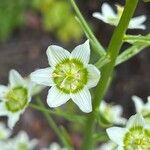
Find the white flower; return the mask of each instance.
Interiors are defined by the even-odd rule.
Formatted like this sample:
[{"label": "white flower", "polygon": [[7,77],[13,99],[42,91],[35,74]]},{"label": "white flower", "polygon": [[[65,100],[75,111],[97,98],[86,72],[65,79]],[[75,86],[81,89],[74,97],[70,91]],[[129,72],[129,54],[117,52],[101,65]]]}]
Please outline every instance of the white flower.
[{"label": "white flower", "polygon": [[6,127],[4,123],[2,122],[0,122],[0,141],[3,140],[7,139],[11,134],[11,130],[7,128]]},{"label": "white flower", "polygon": [[[101,13],[97,12],[93,13],[93,17],[94,17],[101,20],[106,23],[110,24],[111,25],[117,26],[122,15],[124,8],[122,6],[116,5],[117,9],[117,13],[115,13],[111,6],[109,4],[105,3],[102,6],[102,11]],[[131,29],[146,29],[146,26],[143,24],[146,20],[146,16],[144,15],[136,17],[135,17],[130,20],[128,28]]]},{"label": "white flower", "polygon": [[139,97],[135,96],[132,96],[132,99],[135,105],[136,112],[142,114],[145,118],[146,116],[145,120],[146,118],[146,122],[147,120],[150,124],[150,96],[147,98],[148,102],[144,104],[143,100]]},{"label": "white flower", "polygon": [[111,141],[108,142],[103,144],[98,148],[96,149],[99,150],[116,150],[117,145],[113,142]]},{"label": "white flower", "polygon": [[126,123],[126,119],[122,117],[121,116],[123,112],[123,110],[121,106],[119,105],[114,105],[114,106],[105,102],[106,101],[102,101],[99,108],[100,113],[109,123],[118,124],[124,124]]},{"label": "white flower", "polygon": [[112,141],[118,145],[118,150],[149,150],[150,148],[150,128],[146,123],[144,119],[141,114],[138,114],[131,116],[127,123],[126,128],[116,127],[112,127],[107,129],[107,133],[109,137]]},{"label": "white flower", "polygon": [[26,132],[22,131],[20,131],[18,135],[15,137],[11,139],[10,139],[7,141],[6,142],[4,146],[4,149],[2,150],[33,150],[33,149],[37,144],[38,141],[35,139],[30,140]]},{"label": "white flower", "polygon": [[50,144],[49,148],[45,148],[42,150],[66,150],[68,149],[62,148],[61,148],[59,144],[55,142],[51,144]]},{"label": "white flower", "polygon": [[7,116],[8,118],[8,124],[9,128],[13,128],[15,124],[19,119],[20,116],[24,111],[31,99],[31,85],[26,82],[17,71],[13,70],[11,70],[9,74],[9,84],[8,86],[0,85],[0,116]]},{"label": "white flower", "polygon": [[49,91],[48,93],[47,102],[50,107],[57,107],[65,103],[71,98],[79,107],[82,111],[87,113],[92,111],[91,95],[89,91],[89,89],[97,85],[98,82],[100,78],[100,73],[98,69],[93,65],[89,64],[88,63],[90,59],[90,50],[89,41],[86,41],[85,43],[76,47],[71,53],[66,50],[65,49],[58,46],[53,45],[48,47],[47,52],[48,60],[51,67],[40,69],[32,73],[31,74],[31,80],[39,84],[50,86],[52,86]]}]

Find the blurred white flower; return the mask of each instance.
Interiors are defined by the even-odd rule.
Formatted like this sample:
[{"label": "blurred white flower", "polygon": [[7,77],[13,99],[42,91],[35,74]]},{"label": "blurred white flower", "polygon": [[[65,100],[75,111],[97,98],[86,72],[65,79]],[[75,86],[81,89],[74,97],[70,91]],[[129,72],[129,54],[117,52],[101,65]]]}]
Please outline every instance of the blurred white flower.
[{"label": "blurred white flower", "polygon": [[96,149],[99,150],[116,150],[117,146],[114,142],[110,141],[108,142],[103,144],[98,148]]},{"label": "blurred white flower", "polygon": [[82,111],[88,113],[92,111],[91,95],[89,91],[89,89],[97,85],[98,82],[100,78],[100,72],[94,65],[88,64],[90,59],[90,50],[89,41],[86,41],[85,43],[76,47],[71,53],[61,47],[53,45],[48,47],[47,52],[48,60],[51,67],[46,68],[37,70],[35,72],[31,73],[31,80],[39,84],[40,84],[48,86],[52,86],[50,89],[48,93],[47,102],[50,107],[57,107],[65,103],[71,98],[78,106]]},{"label": "blurred white flower", "polygon": [[[94,17],[103,21],[103,22],[107,23],[111,25],[117,26],[122,15],[124,9],[125,8],[119,5],[116,5],[117,9],[117,13],[115,13],[111,6],[109,4],[105,3],[102,6],[102,10],[101,14],[100,12],[97,12],[93,13],[93,17]],[[144,15],[136,17],[135,17],[130,20],[128,28],[131,29],[146,29],[146,26],[143,24],[146,20],[146,16]]]},{"label": "blurred white flower", "polygon": [[51,144],[50,144],[49,148],[45,148],[41,150],[68,150],[64,148],[61,148],[59,144],[55,142]]},{"label": "blurred white flower", "polygon": [[2,144],[6,144],[4,145],[3,146],[3,150],[33,150],[33,147],[34,149],[37,144],[39,142],[35,139],[30,140],[26,132],[24,131],[20,131],[14,138],[8,139],[9,140]]},{"label": "blurred white flower", "polygon": [[124,124],[126,123],[126,119],[122,117],[121,118],[123,111],[123,110],[121,106],[119,105],[113,105],[109,104],[104,101],[102,101],[99,108],[100,113],[109,123],[116,124]]},{"label": "blurred white flower", "polygon": [[149,150],[150,148],[150,126],[146,124],[145,120],[144,119],[141,114],[137,114],[130,117],[127,123],[126,128],[116,127],[112,127],[107,129],[107,133],[109,137],[112,141],[118,145],[118,150]]},{"label": "blurred white flower", "polygon": [[16,123],[19,119],[20,116],[24,111],[31,99],[31,88],[32,88],[30,84],[27,84],[26,80],[22,78],[20,74],[16,71],[15,70],[11,70],[9,74],[9,84],[8,86],[0,85],[0,116],[7,116],[8,118],[8,124],[9,128],[13,128]]},{"label": "blurred white flower", "polygon": [[0,122],[0,141],[3,140],[7,139],[11,134],[11,130],[7,128],[6,127],[4,123],[2,122]]},{"label": "blurred white flower", "polygon": [[37,84],[36,83],[31,81],[30,77],[25,77],[27,78],[24,78],[26,82],[26,85],[27,83],[30,87],[31,91],[31,96],[34,96],[40,93],[41,93],[42,89],[43,91],[46,86]]},{"label": "blurred white flower", "polygon": [[136,96],[132,96],[132,99],[135,105],[136,112],[141,114],[145,117],[146,121],[148,121],[150,124],[150,96],[146,99],[148,100],[147,103],[144,103],[142,99],[140,97]]}]

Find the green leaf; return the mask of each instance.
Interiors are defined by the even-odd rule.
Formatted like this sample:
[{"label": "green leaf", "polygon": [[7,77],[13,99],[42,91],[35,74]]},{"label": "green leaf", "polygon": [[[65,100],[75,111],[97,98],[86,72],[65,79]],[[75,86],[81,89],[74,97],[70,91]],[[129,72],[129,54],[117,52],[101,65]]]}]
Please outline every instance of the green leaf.
[{"label": "green leaf", "polygon": [[125,35],[123,40],[126,42],[131,43],[129,44],[133,44],[134,45],[130,47],[123,52],[117,57],[116,64],[115,64],[116,66],[128,60],[140,52],[147,47],[150,46],[150,34],[149,34],[145,36],[139,35],[133,36],[135,35]]},{"label": "green leaf", "polygon": [[101,132],[93,134],[94,141],[99,142],[106,142],[110,139],[109,138],[106,133],[107,132]]},{"label": "green leaf", "polygon": [[131,44],[149,44],[150,46],[150,34],[149,34],[145,36],[139,35],[133,36],[135,35],[125,35],[123,40],[126,42],[130,43]]},{"label": "green leaf", "polygon": [[140,52],[145,48],[149,46],[149,44],[145,45],[134,45],[130,47],[120,54],[117,58],[115,66],[116,66],[128,60]]},{"label": "green leaf", "polygon": [[144,0],[144,2],[150,2],[150,0]]},{"label": "green leaf", "polygon": [[65,128],[62,126],[61,125],[60,129],[65,140],[66,140],[66,144],[68,145],[69,150],[73,150],[72,147],[72,143],[69,135]]}]

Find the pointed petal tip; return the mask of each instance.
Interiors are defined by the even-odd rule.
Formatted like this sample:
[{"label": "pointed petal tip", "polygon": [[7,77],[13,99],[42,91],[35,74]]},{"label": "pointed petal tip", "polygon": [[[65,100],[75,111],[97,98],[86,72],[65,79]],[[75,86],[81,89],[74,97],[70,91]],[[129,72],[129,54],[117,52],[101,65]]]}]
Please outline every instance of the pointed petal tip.
[{"label": "pointed petal tip", "polygon": [[50,88],[48,93],[47,100],[47,104],[51,107],[58,107],[64,104],[70,99],[70,95],[68,94],[63,93],[58,90],[55,86],[54,86]]},{"label": "pointed petal tip", "polygon": [[75,47],[71,53],[71,58],[79,59],[79,60],[85,64],[88,64],[90,59],[90,50],[91,52],[90,47],[89,40],[86,40],[84,43],[79,45]]},{"label": "pointed petal tip", "polygon": [[73,101],[79,108],[79,109],[85,113],[89,113],[92,112],[92,106],[91,95],[87,87],[84,88],[84,89],[75,94],[72,94],[71,97]]},{"label": "pointed petal tip", "polygon": [[59,46],[56,45],[52,45],[47,48],[46,52],[50,66],[54,66],[58,63],[64,59],[71,57],[70,56],[70,52],[63,48]]}]

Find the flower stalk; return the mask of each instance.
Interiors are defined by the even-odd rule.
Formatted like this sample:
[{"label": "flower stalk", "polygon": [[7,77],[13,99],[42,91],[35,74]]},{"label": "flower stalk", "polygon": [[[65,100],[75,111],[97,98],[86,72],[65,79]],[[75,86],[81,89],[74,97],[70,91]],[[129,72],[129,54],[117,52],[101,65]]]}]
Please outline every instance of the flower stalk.
[{"label": "flower stalk", "polygon": [[111,76],[114,69],[115,63],[120,49],[123,43],[123,38],[126,31],[128,27],[129,23],[130,20],[133,15],[138,3],[138,0],[132,0],[132,3],[131,0],[126,0],[126,3],[124,11],[119,23],[113,34],[112,38],[108,47],[108,51],[107,55],[109,56],[110,60],[110,62],[102,68],[102,75],[101,79],[98,84],[95,91],[95,95],[93,101],[93,112],[90,114],[86,123],[85,137],[83,142],[82,149],[83,150],[89,150],[93,149],[94,145],[94,142],[92,138],[92,135],[94,127],[95,118],[95,114],[105,93],[108,86],[109,80]]},{"label": "flower stalk", "polygon": [[77,6],[74,0],[69,0],[76,13],[77,17],[76,18],[79,23],[81,26],[87,37],[90,41],[93,47],[93,51],[94,49],[96,53],[97,52],[100,56],[104,56],[106,54],[105,50],[98,40],[97,39],[92,32],[92,31],[89,26],[86,22],[84,18],[80,12],[80,11]]},{"label": "flower stalk", "polygon": [[[48,112],[44,111],[43,110],[43,114],[47,120],[47,121],[50,126],[54,131],[57,135],[61,141],[65,146],[68,150],[72,150],[72,145],[71,147],[70,142],[69,144],[67,139],[65,139],[65,138],[61,132],[60,128],[58,128],[58,127],[53,119],[49,114]],[[38,105],[42,108],[45,109],[45,107],[42,101],[38,98],[37,101]]]}]

